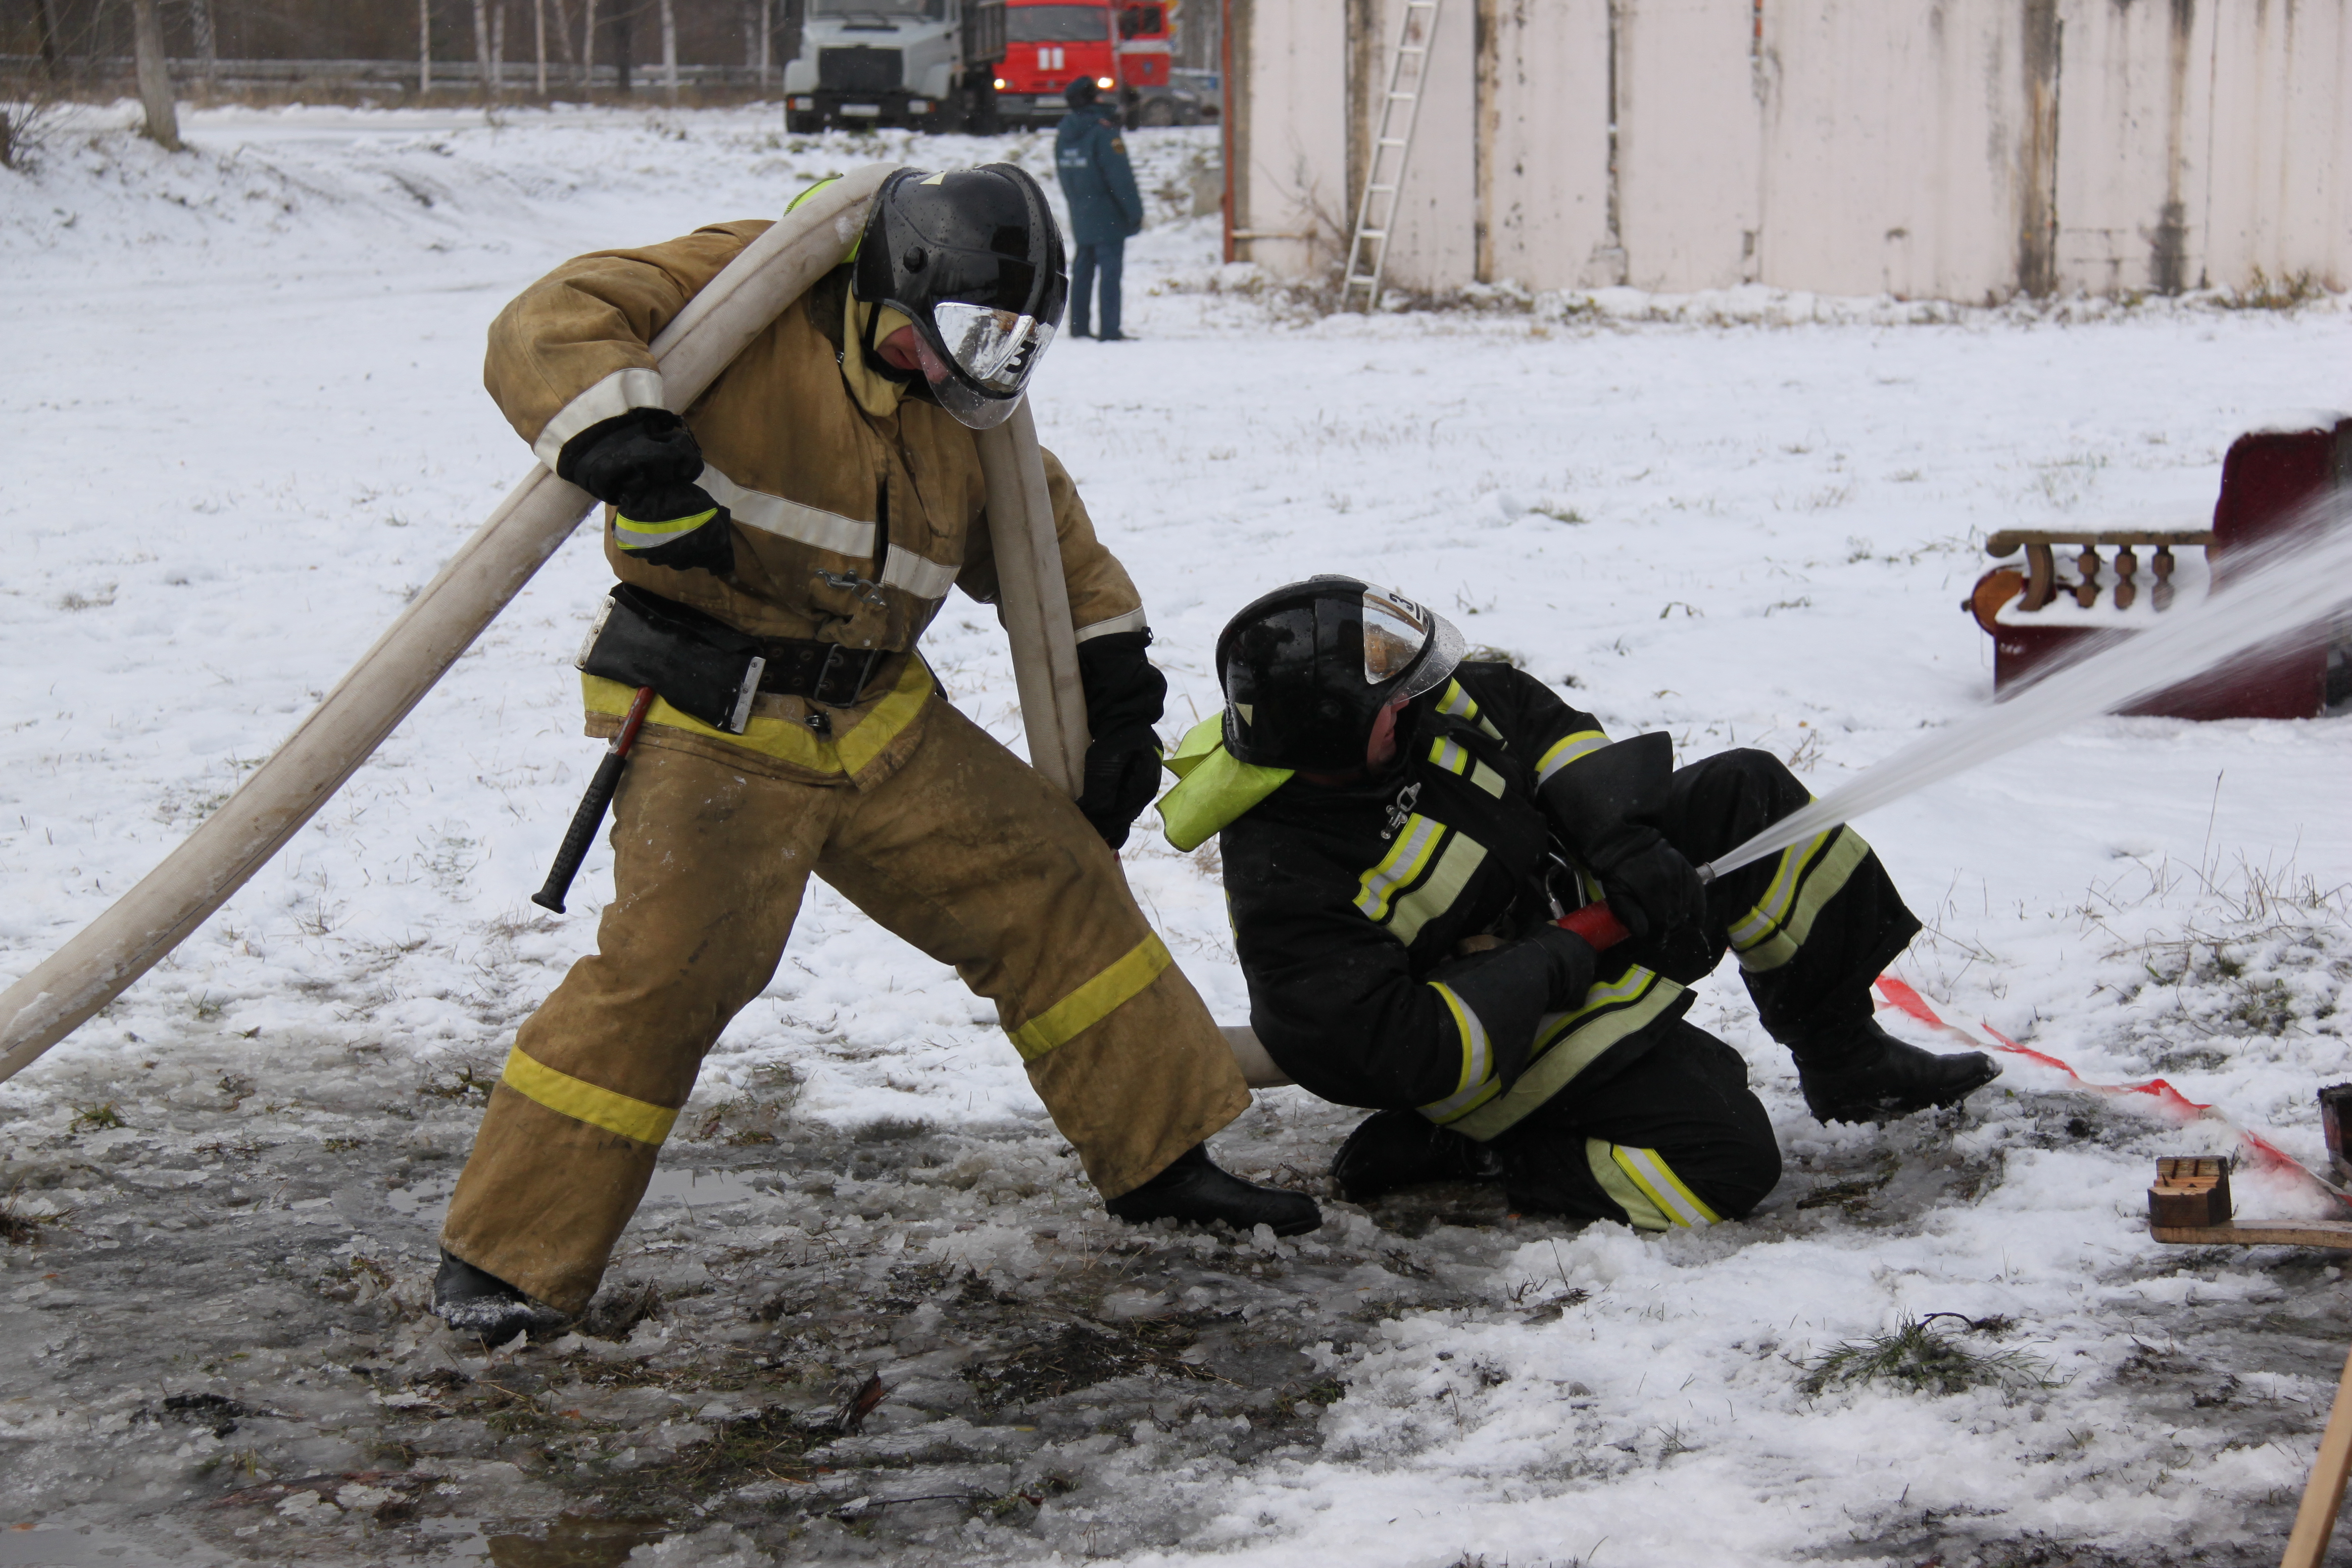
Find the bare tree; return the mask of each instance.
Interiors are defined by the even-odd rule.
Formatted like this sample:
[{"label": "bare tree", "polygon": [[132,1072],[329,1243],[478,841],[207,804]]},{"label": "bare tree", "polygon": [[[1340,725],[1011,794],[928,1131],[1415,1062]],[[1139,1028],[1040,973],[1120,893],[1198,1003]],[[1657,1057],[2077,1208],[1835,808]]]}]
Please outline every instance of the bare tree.
[{"label": "bare tree", "polygon": [[663,55],[664,79],[667,100],[674,106],[677,102],[679,88],[677,34],[674,0],[659,0],[659,17]]},{"label": "bare tree", "polygon": [[473,0],[475,42],[482,100],[486,108],[496,102],[497,91],[492,48],[492,36],[488,0]]},{"label": "bare tree", "polygon": [[143,134],[167,151],[179,151],[182,144],[177,132],[175,106],[156,0],[132,0],[134,50],[137,79],[145,116]]},{"label": "bare tree", "polygon": [[583,0],[583,47],[581,63],[581,77],[583,97],[593,97],[597,14],[597,0]]},{"label": "bare tree", "polygon": [[535,92],[540,99],[544,100],[548,92],[547,71],[548,61],[545,5],[547,0],[533,0],[534,10],[535,54],[536,64]]},{"label": "bare tree", "polygon": [[209,88],[217,79],[217,48],[210,0],[189,0],[189,13],[199,60],[201,78]]},{"label": "bare tree", "polygon": [[430,0],[418,0],[419,80],[419,95],[420,100],[430,93],[432,86],[431,66],[430,14]]}]

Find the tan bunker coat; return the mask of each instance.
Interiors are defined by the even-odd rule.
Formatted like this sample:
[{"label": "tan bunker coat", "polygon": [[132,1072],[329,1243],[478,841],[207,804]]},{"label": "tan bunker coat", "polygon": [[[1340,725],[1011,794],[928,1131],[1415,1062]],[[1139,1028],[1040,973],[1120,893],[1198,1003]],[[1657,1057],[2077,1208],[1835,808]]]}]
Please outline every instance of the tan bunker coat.
[{"label": "tan bunker coat", "polygon": [[[845,337],[845,271],[835,272],[790,307],[685,414],[708,463],[699,483],[733,515],[733,579],[646,564],[605,539],[615,574],[758,636],[811,638],[889,651],[854,706],[819,710],[801,698],[762,692],[742,736],[719,731],[656,701],[614,801],[615,896],[600,923],[599,942],[520,1032],[449,1210],[443,1243],[456,1256],[565,1310],[584,1306],[711,1043],[772,976],[812,871],[992,1000],[1044,1102],[1106,1195],[1129,1190],[1244,1110],[1248,1094],[1222,1035],[1135,905],[1115,858],[1067,799],[940,700],[914,644],[952,584],[994,600],[975,436],[929,402],[857,396],[855,334]],[[566,263],[512,302],[492,327],[485,382],[500,408],[551,468],[568,439],[599,422],[662,400],[647,343],[766,224],[719,225],[658,247],[594,254]],[[1046,469],[1078,637],[1144,626],[1134,584],[1099,541],[1066,471],[1048,455]],[[609,733],[632,694],[614,683],[583,677],[592,733]]]}]

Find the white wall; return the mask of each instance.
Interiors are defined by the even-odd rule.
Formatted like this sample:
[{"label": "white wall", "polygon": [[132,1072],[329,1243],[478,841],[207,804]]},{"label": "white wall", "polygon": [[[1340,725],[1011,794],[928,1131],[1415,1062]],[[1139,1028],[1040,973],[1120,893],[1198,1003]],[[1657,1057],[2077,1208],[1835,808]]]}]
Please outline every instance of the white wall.
[{"label": "white wall", "polygon": [[[1444,0],[1425,103],[1388,269],[1391,281],[1423,289],[1510,279],[1538,289],[1624,282],[1656,290],[1690,290],[1752,281],[1828,293],[1984,300],[2028,289],[2105,293],[2314,279],[2334,289],[2352,285],[2352,0]],[[1284,227],[1274,176],[1327,194],[1325,214],[1346,227],[1349,117],[1367,143],[1402,0],[1234,0],[1255,37],[1236,74],[1236,133],[1250,148],[1253,227]],[[1242,252],[1293,276],[1337,264],[1343,233],[1326,250],[1262,242]],[[1375,29],[1370,87],[1349,92],[1347,15]],[[1610,172],[1611,64],[1614,64],[1616,169]]]}]

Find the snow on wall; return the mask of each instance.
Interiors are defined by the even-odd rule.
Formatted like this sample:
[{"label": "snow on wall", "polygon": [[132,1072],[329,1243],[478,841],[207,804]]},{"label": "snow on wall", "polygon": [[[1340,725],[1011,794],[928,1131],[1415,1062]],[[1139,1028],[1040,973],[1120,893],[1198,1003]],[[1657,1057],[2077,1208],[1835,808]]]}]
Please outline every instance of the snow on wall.
[{"label": "snow on wall", "polygon": [[[1672,292],[1758,283],[1819,292],[1980,300],[2023,293],[2256,289],[2305,278],[2332,289],[2352,280],[2352,213],[2337,170],[2351,144],[2352,0],[2261,0],[2228,6],[2102,0],[1947,0],[1904,7],[1861,0],[1795,5],[1778,0],[1454,0],[1443,7],[1387,270],[1399,286],[1433,290],[1509,279],[1537,289],[1630,285]],[[1318,237],[1242,242],[1236,253],[1290,277],[1313,274],[1344,257],[1400,22],[1403,0],[1234,1],[1236,227]]]}]

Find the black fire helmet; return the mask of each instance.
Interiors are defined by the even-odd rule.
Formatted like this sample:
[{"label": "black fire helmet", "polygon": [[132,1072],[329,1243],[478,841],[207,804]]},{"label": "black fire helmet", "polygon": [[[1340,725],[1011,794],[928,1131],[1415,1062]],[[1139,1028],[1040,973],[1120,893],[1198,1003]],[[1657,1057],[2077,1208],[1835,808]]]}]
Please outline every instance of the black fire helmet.
[{"label": "black fire helmet", "polygon": [[1225,700],[1223,730],[1225,748],[1237,761],[1256,765],[1317,772],[1348,772],[1363,766],[1375,721],[1381,708],[1434,689],[1451,676],[1464,656],[1465,641],[1453,624],[1402,595],[1344,575],[1320,575],[1279,588],[1251,603],[1229,622],[1216,643],[1215,665]]},{"label": "black fire helmet", "polygon": [[1009,416],[1062,319],[1067,289],[1064,246],[1044,194],[1031,176],[1010,163],[992,163],[971,169],[934,173],[905,169],[889,176],[874,197],[852,270],[852,293],[860,301],[892,307],[906,315],[949,373],[929,393],[955,419],[974,429],[992,427]]}]

